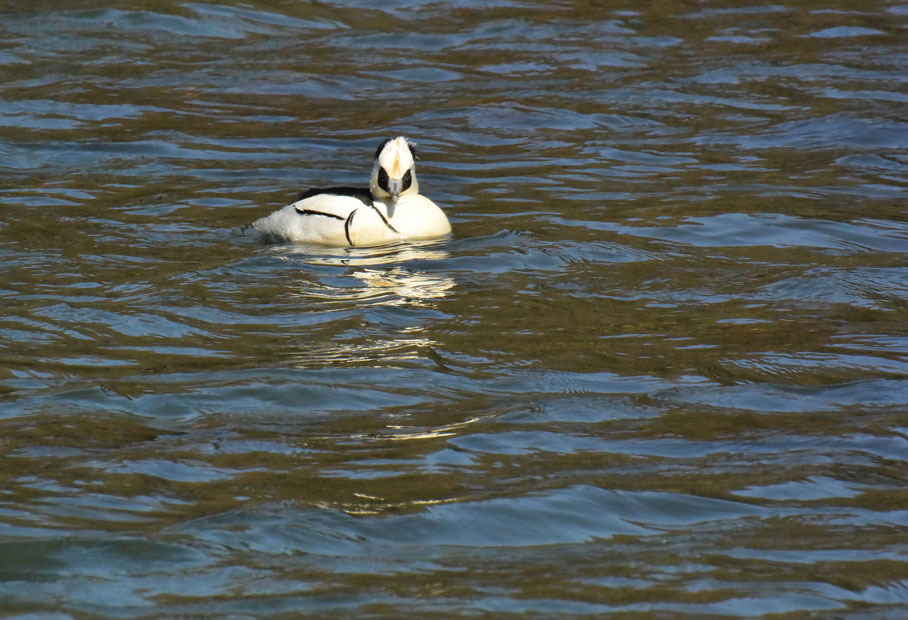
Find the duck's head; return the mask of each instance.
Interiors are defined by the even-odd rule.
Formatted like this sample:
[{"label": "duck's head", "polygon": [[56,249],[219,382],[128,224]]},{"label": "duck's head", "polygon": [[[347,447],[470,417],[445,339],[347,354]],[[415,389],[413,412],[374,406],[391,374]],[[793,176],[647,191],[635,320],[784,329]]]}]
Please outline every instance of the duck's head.
[{"label": "duck's head", "polygon": [[388,200],[394,205],[402,195],[418,194],[418,185],[415,170],[414,153],[413,146],[405,137],[401,137],[385,139],[377,148],[371,178],[370,187],[373,197]]}]

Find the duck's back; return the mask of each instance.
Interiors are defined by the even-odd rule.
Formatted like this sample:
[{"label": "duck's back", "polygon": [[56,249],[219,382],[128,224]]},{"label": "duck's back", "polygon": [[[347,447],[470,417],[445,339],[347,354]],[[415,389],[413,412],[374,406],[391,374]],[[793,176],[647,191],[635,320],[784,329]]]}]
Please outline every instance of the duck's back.
[{"label": "duck's back", "polygon": [[360,246],[379,245],[400,240],[403,236],[389,220],[384,203],[374,204],[367,190],[350,191],[345,193],[337,192],[349,188],[336,188],[336,190],[319,190],[307,192],[301,199],[253,223],[253,228],[262,234],[267,240],[279,241],[307,242],[335,246]]}]

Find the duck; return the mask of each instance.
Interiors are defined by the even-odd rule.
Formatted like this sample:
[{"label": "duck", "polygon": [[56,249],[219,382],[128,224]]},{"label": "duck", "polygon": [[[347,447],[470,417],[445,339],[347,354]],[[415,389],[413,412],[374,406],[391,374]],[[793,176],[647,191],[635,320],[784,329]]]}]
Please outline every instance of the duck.
[{"label": "duck", "polygon": [[420,194],[415,168],[415,146],[405,136],[383,139],[376,150],[369,188],[335,187],[309,189],[294,202],[253,222],[252,228],[267,240],[281,242],[301,242],[332,246],[358,247],[383,245],[406,240],[421,240],[445,237],[451,233],[450,223],[443,210],[428,198]]}]

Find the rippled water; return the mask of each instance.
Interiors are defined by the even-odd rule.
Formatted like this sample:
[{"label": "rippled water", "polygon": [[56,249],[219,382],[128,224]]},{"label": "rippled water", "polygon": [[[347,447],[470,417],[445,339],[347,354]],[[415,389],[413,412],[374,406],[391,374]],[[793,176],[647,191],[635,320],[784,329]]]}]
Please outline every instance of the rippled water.
[{"label": "rippled water", "polygon": [[[785,614],[843,618],[901,618],[908,614],[908,72],[908,3],[814,1],[772,5],[706,2],[603,3],[500,0],[289,3],[253,1],[245,4],[56,2],[5,3],[0,20],[0,615],[16,617],[424,617],[699,617]],[[419,142],[421,189],[446,209],[455,230],[451,240],[364,250],[259,244],[245,227],[312,185],[365,184],[379,138],[401,132]]]}]

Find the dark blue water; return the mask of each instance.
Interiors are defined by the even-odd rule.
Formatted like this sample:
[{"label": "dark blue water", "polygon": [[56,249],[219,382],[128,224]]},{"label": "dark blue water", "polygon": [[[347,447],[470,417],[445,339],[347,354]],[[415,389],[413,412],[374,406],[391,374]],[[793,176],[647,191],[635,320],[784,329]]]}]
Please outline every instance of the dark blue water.
[{"label": "dark blue water", "polygon": [[[908,162],[908,5],[895,2],[790,4],[505,2],[158,4],[33,3],[0,7],[0,613],[14,618],[557,617],[778,617],[901,618],[908,615]],[[367,184],[375,144],[400,133],[419,143],[420,189],[445,209],[455,229],[452,239],[364,250],[259,244],[247,226],[311,186]]]}]

